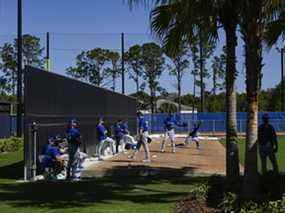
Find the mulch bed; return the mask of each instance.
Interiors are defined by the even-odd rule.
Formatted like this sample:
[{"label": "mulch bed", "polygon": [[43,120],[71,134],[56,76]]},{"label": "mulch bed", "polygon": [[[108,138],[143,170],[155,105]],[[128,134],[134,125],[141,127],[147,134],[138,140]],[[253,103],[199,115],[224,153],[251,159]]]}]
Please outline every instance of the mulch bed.
[{"label": "mulch bed", "polygon": [[193,194],[189,194],[176,203],[175,209],[175,213],[215,213],[219,212],[218,210],[213,208],[207,207],[207,205],[206,201],[200,199],[196,196]]}]

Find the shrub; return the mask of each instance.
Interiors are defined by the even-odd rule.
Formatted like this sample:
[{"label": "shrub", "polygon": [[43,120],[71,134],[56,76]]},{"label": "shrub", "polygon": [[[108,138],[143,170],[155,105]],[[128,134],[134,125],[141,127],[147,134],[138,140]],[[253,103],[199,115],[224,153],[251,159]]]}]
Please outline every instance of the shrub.
[{"label": "shrub", "polygon": [[15,137],[11,137],[6,139],[1,139],[0,142],[0,153],[7,152],[13,152],[17,151],[21,149],[23,149],[23,140],[24,139]]},{"label": "shrub", "polygon": [[259,202],[259,203],[251,201],[240,201],[236,195],[232,193],[227,193],[223,201],[219,207],[221,211],[221,212],[232,213],[230,212],[250,213],[262,213],[266,212],[275,213],[284,213],[285,211],[285,197],[280,200]]}]

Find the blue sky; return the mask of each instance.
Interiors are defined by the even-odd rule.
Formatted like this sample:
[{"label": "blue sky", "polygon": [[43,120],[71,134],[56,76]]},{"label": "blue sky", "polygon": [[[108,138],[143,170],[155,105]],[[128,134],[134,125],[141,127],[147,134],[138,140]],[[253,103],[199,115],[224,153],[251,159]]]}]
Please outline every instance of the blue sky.
[{"label": "blue sky", "polygon": [[[120,32],[126,33],[126,49],[132,45],[138,43],[142,43],[154,40],[150,35],[149,24],[149,11],[145,8],[136,8],[130,11],[126,4],[123,4],[123,0],[27,0],[23,0],[24,6],[23,10],[24,18],[23,29],[24,33],[34,34],[41,38],[43,43],[45,39],[45,32],[51,32],[51,45],[52,67],[57,72],[63,74],[66,67],[74,64],[74,58],[80,51],[96,47],[108,48],[115,50],[120,50]],[[4,42],[11,41],[16,32],[17,27],[16,10],[17,0],[0,0],[0,47]],[[280,80],[280,55],[274,48],[270,51],[264,50],[264,60],[262,88],[274,87]],[[243,45],[240,38],[237,50],[239,75],[237,81],[237,88],[239,92],[245,91],[245,72],[243,64]],[[174,79],[165,72],[160,80],[161,84],[169,91],[174,91]],[[193,79],[188,71],[183,78],[183,93],[192,92],[192,85]],[[221,48],[224,44],[224,36],[221,31],[217,50],[214,54],[219,54]],[[135,91],[135,85],[129,80],[127,80],[127,93]],[[207,82],[207,89],[211,88],[210,78]]]}]

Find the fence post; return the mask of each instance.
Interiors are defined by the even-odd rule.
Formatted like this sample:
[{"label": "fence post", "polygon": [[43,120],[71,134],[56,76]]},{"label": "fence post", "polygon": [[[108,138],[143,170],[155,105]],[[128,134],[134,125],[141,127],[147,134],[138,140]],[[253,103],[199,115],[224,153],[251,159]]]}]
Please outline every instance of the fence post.
[{"label": "fence post", "polygon": [[37,139],[38,127],[36,123],[37,122],[33,122],[31,126],[32,143],[31,146],[32,144],[33,150],[32,160],[31,171],[32,176],[31,179],[34,180],[35,180],[36,175],[37,171]]}]

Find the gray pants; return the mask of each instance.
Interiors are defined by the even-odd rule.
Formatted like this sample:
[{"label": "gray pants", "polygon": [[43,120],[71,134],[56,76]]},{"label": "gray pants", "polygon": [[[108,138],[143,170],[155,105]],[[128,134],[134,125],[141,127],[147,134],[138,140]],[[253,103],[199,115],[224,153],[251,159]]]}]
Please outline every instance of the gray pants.
[{"label": "gray pants", "polygon": [[175,133],[174,129],[170,130],[167,130],[165,133],[164,138],[161,145],[161,151],[164,151],[165,147],[165,144],[168,138],[170,139],[171,144],[172,148],[172,152],[175,152]]},{"label": "gray pants", "polygon": [[148,136],[149,138],[148,132],[144,132],[141,136],[140,134],[140,139],[139,139],[137,144],[137,148],[134,153],[133,156],[134,158],[135,156],[138,152],[140,150],[141,146],[143,146],[145,153],[145,158],[146,160],[150,160],[150,151],[148,141]]},{"label": "gray pants", "polygon": [[261,162],[262,169],[262,173],[265,174],[267,173],[267,156],[271,162],[274,172],[274,173],[278,174],[279,170],[277,161],[276,156],[273,150],[273,146],[269,143],[265,145],[259,145],[259,151]]},{"label": "gray pants", "polygon": [[107,138],[99,142],[98,149],[98,154],[99,158],[101,158],[103,150],[105,147],[110,146],[113,156],[115,153],[115,142],[112,138],[108,137]]}]

